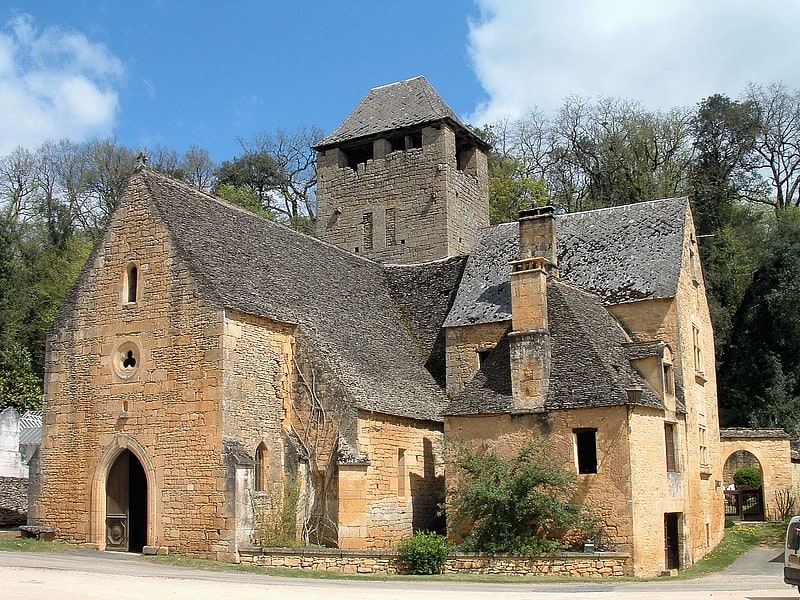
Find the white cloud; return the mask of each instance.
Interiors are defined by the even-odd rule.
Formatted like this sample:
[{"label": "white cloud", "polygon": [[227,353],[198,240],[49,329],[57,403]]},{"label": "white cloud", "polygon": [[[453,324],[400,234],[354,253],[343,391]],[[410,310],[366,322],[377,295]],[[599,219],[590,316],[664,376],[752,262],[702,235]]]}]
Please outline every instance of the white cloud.
[{"label": "white cloud", "polygon": [[103,44],[91,42],[83,34],[54,27],[38,30],[30,16],[22,15],[8,21],[5,32],[0,32],[0,156],[8,154],[19,145],[33,150],[45,140],[67,138],[77,142],[96,135],[107,135],[111,133],[118,107],[118,96],[114,87],[124,75],[124,65]]},{"label": "white cloud", "polygon": [[795,67],[800,61],[800,46],[794,43],[796,24],[800,19],[800,3],[795,0],[666,0],[538,0],[533,2],[510,0],[476,0],[482,15],[470,26],[470,50],[475,71],[490,99],[468,118],[472,123],[487,123],[506,115],[517,116],[536,106],[547,113],[555,112],[569,94],[591,97],[607,96],[639,100],[651,110],[665,110],[677,106],[692,106],[715,92],[737,97],[749,82],[762,83],[782,81],[791,88],[800,88],[800,74]]}]

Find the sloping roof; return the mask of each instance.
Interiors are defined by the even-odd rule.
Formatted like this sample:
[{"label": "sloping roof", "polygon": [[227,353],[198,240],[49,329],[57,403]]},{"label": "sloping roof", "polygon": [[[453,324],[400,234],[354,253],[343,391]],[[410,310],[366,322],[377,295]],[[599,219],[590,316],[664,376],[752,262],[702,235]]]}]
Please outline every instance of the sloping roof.
[{"label": "sloping roof", "polygon": [[418,77],[379,87],[373,88],[343,123],[331,134],[318,142],[313,148],[318,150],[391,131],[443,121],[448,121],[457,126],[482,146],[489,146],[470,132],[447,104],[423,76]]},{"label": "sloping roof", "polygon": [[[551,373],[545,409],[555,410],[626,405],[630,403],[625,390],[635,385],[643,389],[643,395],[636,404],[660,409],[664,408],[663,402],[631,365],[624,347],[629,338],[603,306],[598,297],[563,281],[550,280],[548,284],[548,311],[551,339]],[[491,414],[509,412],[513,409],[508,341],[506,335],[485,360],[479,372],[462,393],[453,400],[447,410],[447,414],[458,415]]]},{"label": "sloping roof", "polygon": [[132,175],[123,202],[148,201],[168,229],[173,246],[193,276],[206,299],[224,307],[298,326],[298,334],[324,357],[360,409],[421,419],[438,420],[447,399],[422,364],[421,354],[416,348],[388,291],[381,266],[241,209],[149,169],[141,169]]},{"label": "sloping roof", "polygon": [[748,439],[790,439],[790,436],[782,429],[769,429],[747,428],[720,428],[719,432],[720,438],[729,439],[745,438]]},{"label": "sloping roof", "polygon": [[[599,295],[606,305],[651,298],[671,298],[676,294],[681,263],[688,199],[684,197],[646,202],[610,208],[556,216],[556,240],[560,277]],[[518,223],[506,223],[479,231],[474,249],[469,258],[454,305],[445,321],[445,327],[511,320],[509,262],[519,257]]]}]

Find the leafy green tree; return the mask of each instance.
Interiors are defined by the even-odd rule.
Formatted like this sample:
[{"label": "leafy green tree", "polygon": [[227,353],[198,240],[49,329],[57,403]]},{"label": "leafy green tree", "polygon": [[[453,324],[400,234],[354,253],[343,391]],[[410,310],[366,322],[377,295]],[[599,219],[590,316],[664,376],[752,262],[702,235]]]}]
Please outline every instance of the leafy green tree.
[{"label": "leafy green tree", "polygon": [[40,379],[34,374],[30,355],[25,348],[18,346],[13,346],[0,349],[0,411],[10,406],[15,408],[20,414],[29,410],[42,408],[42,388]]},{"label": "leafy green tree", "polygon": [[761,262],[750,283],[735,314],[730,339],[719,367],[719,399],[722,424],[730,426],[781,427],[794,436],[800,433],[800,354],[797,350],[800,346],[800,210],[783,210],[779,215],[765,243]]},{"label": "leafy green tree", "polygon": [[488,165],[490,222],[494,224],[518,220],[520,211],[547,204],[546,186],[544,181],[540,179],[533,179],[525,175],[520,159],[502,157],[490,155]]},{"label": "leafy green tree", "polygon": [[257,193],[248,187],[243,185],[235,185],[227,183],[222,183],[217,186],[215,193],[220,198],[270,220],[276,220],[275,214],[264,207]]},{"label": "leafy green tree", "polygon": [[448,464],[449,474],[447,514],[451,530],[458,532],[468,531],[460,548],[467,551],[506,552],[528,555],[559,549],[564,546],[563,539],[568,532],[580,532],[582,537],[593,532],[596,521],[584,507],[569,501],[574,489],[575,475],[559,467],[550,459],[542,446],[531,444],[524,446],[513,458],[506,460],[484,443],[478,449],[465,444],[452,443],[448,449]]}]

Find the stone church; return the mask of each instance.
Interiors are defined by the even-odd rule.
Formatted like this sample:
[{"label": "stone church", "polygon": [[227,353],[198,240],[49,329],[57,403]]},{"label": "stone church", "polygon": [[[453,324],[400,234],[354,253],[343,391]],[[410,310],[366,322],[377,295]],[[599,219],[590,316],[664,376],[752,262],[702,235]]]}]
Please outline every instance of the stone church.
[{"label": "stone church", "polygon": [[442,528],[437,508],[445,499],[442,447],[446,436],[511,448],[540,437],[577,477],[577,500],[592,506],[600,517],[604,548],[630,553],[633,573],[643,576],[690,566],[718,543],[724,530],[712,332],[688,199],[660,200],[584,213],[557,215],[549,207],[524,212],[519,222],[488,227],[487,145],[466,127],[423,77],[372,89],[338,129],[318,143],[317,238],[300,234],[141,166],[137,168],[48,337],[43,430],[32,522],[58,527],[63,539],[108,550],[167,552],[237,561],[238,550],[255,544],[260,518],[271,510],[275,490],[296,489],[298,534],[315,543],[346,548],[388,548],[415,531]]}]

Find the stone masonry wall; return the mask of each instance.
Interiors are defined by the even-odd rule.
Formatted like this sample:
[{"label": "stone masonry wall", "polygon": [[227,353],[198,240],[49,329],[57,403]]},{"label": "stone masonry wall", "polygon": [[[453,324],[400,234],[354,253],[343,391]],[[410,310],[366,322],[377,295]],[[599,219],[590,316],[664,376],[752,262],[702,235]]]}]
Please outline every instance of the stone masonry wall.
[{"label": "stone masonry wall", "polygon": [[[376,415],[361,414],[359,422],[359,449],[368,456],[370,462],[362,477],[363,504],[366,508],[364,535],[360,546],[354,546],[355,540],[340,540],[340,547],[385,548],[392,546],[415,531],[442,529],[437,517],[438,504],[444,500],[444,475],[442,459],[442,436],[441,425],[432,423],[426,428],[407,419]],[[340,515],[348,512],[347,505],[340,507]],[[352,498],[358,503],[361,498]],[[349,500],[342,498],[343,504]]]},{"label": "stone masonry wall", "polygon": [[498,322],[460,327],[449,327],[446,331],[447,392],[452,396],[459,394],[474,377],[480,366],[479,349],[490,349],[497,345],[510,326],[511,322]]},{"label": "stone masonry wall", "polygon": [[[594,554],[566,553],[560,555],[525,558],[503,555],[487,555],[460,553],[450,553],[443,570],[445,574],[491,574],[518,576],[596,578],[632,576],[631,556],[623,553],[599,552]],[[253,548],[239,552],[241,563],[271,568],[280,568],[355,574],[397,574],[400,570],[397,555],[386,551],[362,551],[326,549],[278,550]]]},{"label": "stone masonry wall", "polygon": [[0,477],[0,527],[15,526],[25,524],[27,519],[28,503],[27,499],[28,485],[28,480],[24,478],[10,477]]},{"label": "stone masonry wall", "polygon": [[[576,488],[572,501],[590,506],[601,519],[604,533],[610,540],[611,549],[626,552],[633,547],[633,521],[629,500],[631,496],[630,478],[621,476],[630,472],[628,429],[626,407],[611,407],[513,416],[499,415],[476,417],[447,417],[445,436],[478,443],[485,441],[505,455],[511,456],[526,444],[532,442],[542,443],[550,453],[548,458],[577,475]],[[598,470],[597,474],[577,474],[577,469],[573,430],[583,428],[597,428]],[[449,528],[455,524],[448,523]]]},{"label": "stone masonry wall", "polygon": [[[129,189],[129,202],[118,210],[78,283],[79,289],[60,317],[48,341],[45,410],[40,470],[42,489],[39,505],[40,524],[57,526],[65,540],[105,548],[105,482],[111,465],[124,447],[130,449],[145,468],[148,488],[148,545],[168,547],[171,552],[210,557],[216,544],[231,537],[232,512],[225,504],[225,472],[221,462],[223,450],[221,412],[222,311],[202,302],[198,289],[170,244],[168,232],[152,214],[141,190]],[[138,267],[137,302],[126,302],[125,274],[131,263]]]},{"label": "stone masonry wall", "polygon": [[481,168],[475,158],[474,175],[457,169],[454,132],[445,126],[423,128],[422,148],[392,152],[384,157],[360,163],[355,170],[342,164],[341,150],[334,148],[320,155],[318,169],[318,201],[317,234],[321,239],[347,250],[382,262],[397,263],[418,263],[468,253],[472,247],[477,229],[488,225],[488,187],[484,155]]}]

